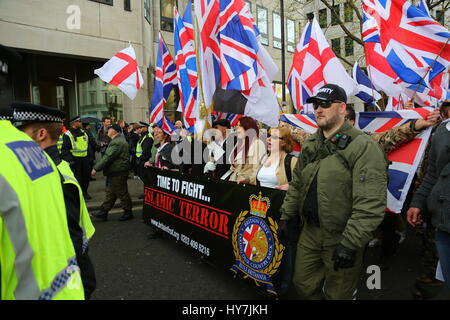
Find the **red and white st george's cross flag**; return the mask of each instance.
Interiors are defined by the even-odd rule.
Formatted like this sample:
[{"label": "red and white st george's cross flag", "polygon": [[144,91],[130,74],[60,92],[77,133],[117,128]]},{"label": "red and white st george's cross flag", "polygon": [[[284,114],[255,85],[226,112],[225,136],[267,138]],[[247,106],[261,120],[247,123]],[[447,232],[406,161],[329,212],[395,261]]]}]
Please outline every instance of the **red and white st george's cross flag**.
[{"label": "red and white st george's cross flag", "polygon": [[94,73],[100,77],[104,81],[112,85],[116,86],[132,100],[137,96],[137,90],[143,86],[144,82],[138,66],[134,49],[131,45],[129,47],[119,52],[115,55],[100,68],[95,70]]}]

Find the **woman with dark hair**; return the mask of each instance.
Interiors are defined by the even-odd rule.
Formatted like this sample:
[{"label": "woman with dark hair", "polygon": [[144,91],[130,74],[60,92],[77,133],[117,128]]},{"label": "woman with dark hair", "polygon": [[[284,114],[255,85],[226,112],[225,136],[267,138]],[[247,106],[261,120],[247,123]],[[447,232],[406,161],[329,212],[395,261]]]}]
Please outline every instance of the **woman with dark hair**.
[{"label": "woman with dark hair", "polygon": [[148,161],[143,165],[146,167],[153,166],[164,170],[175,169],[179,168],[172,162],[171,155],[174,144],[172,143],[170,135],[165,132],[159,127],[155,126],[153,129],[153,135],[157,143],[154,147],[157,149],[155,157],[155,161],[153,165]]},{"label": "woman with dark hair", "polygon": [[259,129],[255,120],[249,117],[241,117],[236,128],[238,141],[230,155],[230,163],[231,165],[230,169],[231,175],[228,181],[233,181],[239,183],[251,183],[251,181],[255,181],[261,159],[266,153],[266,149],[264,143],[259,138]]}]

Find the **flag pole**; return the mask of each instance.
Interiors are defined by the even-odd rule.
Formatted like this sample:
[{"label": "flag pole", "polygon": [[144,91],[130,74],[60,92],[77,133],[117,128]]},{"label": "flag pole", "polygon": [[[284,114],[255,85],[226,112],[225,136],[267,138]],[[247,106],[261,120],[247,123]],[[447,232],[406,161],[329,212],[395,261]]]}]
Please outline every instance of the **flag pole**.
[{"label": "flag pole", "polygon": [[208,120],[207,121],[208,115],[212,111],[213,105],[213,101],[209,108],[206,107],[203,89],[202,76],[202,71],[199,56],[198,30],[199,30],[198,22],[197,18],[195,14],[194,2],[192,0],[191,13],[194,20],[195,18],[195,23],[193,24],[194,30],[194,46],[196,57],[197,68],[198,80],[198,87],[200,94],[201,98],[201,102],[199,106],[199,111],[197,116],[201,119],[204,119],[205,122],[202,129],[200,133],[197,133],[197,140],[202,140],[203,132],[204,134],[205,129],[210,128]]},{"label": "flag pole", "polygon": [[[368,62],[367,64],[368,57],[367,53],[366,49],[367,50],[365,45],[363,45],[365,58],[366,66],[367,71],[368,69],[368,75],[371,82],[371,84],[373,96],[374,98],[374,93],[373,86],[374,86],[371,72],[371,68],[368,68],[367,66]],[[383,105],[383,112],[386,108],[386,104],[384,100],[384,99],[383,95],[381,100]]]},{"label": "flag pole", "polygon": [[411,100],[415,100],[414,99],[419,88],[422,83],[426,77],[428,75],[430,71],[434,66],[434,65],[437,60],[441,55],[447,44],[449,43],[450,39],[448,37],[446,43],[442,46],[441,50],[432,63],[431,67],[429,67],[426,73],[422,78],[421,80],[417,86],[411,99]]}]

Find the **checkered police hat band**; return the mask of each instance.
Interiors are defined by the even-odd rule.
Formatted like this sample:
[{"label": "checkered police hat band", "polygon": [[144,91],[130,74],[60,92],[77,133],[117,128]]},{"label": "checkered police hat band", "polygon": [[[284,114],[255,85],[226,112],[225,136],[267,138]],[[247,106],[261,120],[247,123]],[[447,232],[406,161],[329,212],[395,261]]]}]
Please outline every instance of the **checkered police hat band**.
[{"label": "checkered police hat band", "polygon": [[51,122],[63,122],[63,118],[62,118],[58,116],[46,114],[38,112],[24,111],[14,111],[13,115],[13,119],[16,121],[26,122],[27,121]]}]

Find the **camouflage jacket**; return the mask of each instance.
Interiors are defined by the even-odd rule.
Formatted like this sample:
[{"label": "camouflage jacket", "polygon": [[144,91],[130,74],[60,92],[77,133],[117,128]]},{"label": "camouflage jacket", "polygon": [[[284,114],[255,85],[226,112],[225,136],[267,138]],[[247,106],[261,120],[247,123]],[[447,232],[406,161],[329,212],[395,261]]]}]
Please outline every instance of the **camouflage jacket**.
[{"label": "camouflage jacket", "polygon": [[[420,130],[415,130],[414,127],[416,120],[398,127],[391,128],[391,129],[384,132],[374,133],[368,133],[379,145],[386,154],[400,147],[414,139],[416,135],[422,131]],[[311,134],[306,132],[299,128],[293,126],[283,121],[280,121],[280,127],[286,127],[290,129],[292,134],[295,141],[302,146],[305,141]]]}]

